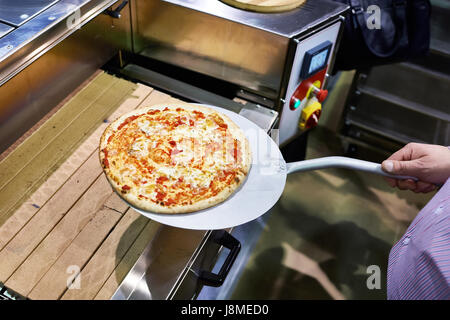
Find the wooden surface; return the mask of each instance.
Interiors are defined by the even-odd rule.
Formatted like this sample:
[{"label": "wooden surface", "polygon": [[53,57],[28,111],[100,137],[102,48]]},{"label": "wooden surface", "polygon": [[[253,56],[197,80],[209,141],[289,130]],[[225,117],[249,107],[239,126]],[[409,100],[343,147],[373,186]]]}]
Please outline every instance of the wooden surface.
[{"label": "wooden surface", "polygon": [[261,12],[268,12],[266,13],[275,12],[279,12],[291,10],[298,7],[303,4],[307,0],[221,0],[223,2],[235,7],[246,10]]},{"label": "wooden surface", "polygon": [[32,299],[109,299],[138,258],[147,244],[156,233],[160,225],[142,216],[123,203],[113,191],[102,172],[98,157],[98,145],[100,137],[107,125],[123,113],[152,104],[178,101],[146,86],[119,79],[102,72],[73,97],[28,138],[0,162],[0,280],[13,290]]}]

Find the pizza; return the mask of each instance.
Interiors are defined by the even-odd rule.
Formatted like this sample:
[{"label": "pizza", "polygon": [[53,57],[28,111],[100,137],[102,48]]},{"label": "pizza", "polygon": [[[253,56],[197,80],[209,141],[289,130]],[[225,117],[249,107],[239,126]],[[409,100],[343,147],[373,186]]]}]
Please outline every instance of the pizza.
[{"label": "pizza", "polygon": [[135,208],[149,212],[171,214],[194,212],[213,206],[226,200],[245,180],[251,165],[251,152],[248,141],[240,128],[226,115],[211,108],[186,103],[156,105],[135,110],[123,115],[109,125],[101,137],[99,152],[100,162],[109,181],[117,193]]}]

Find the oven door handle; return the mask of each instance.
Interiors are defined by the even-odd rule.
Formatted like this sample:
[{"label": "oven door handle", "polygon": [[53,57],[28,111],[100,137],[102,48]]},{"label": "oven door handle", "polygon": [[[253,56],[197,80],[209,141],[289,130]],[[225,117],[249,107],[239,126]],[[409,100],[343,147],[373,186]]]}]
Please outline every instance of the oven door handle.
[{"label": "oven door handle", "polygon": [[210,286],[217,287],[221,286],[224,282],[241,248],[241,243],[235,238],[225,230],[214,230],[212,236],[212,240],[216,243],[230,250],[220,270],[217,274],[209,271],[200,271],[199,278],[204,285]]},{"label": "oven door handle", "polygon": [[103,13],[110,16],[110,17],[118,19],[121,17],[121,13],[120,13],[124,7],[128,4],[129,1],[128,0],[124,0],[116,9],[106,9]]}]

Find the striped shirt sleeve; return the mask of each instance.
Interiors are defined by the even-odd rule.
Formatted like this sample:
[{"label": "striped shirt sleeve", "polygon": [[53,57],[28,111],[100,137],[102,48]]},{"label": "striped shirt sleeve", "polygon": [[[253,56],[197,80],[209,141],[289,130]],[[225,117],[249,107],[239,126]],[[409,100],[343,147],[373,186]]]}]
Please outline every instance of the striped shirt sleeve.
[{"label": "striped shirt sleeve", "polygon": [[388,299],[443,299],[450,300],[450,178],[428,204],[419,212],[402,238],[392,249],[389,256],[388,273]]}]

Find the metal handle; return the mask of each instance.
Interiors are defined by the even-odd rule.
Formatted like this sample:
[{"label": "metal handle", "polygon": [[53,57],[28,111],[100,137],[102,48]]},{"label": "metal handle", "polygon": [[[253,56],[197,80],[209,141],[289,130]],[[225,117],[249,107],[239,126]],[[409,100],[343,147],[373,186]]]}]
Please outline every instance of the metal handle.
[{"label": "metal handle", "polygon": [[415,181],[419,180],[418,178],[410,176],[394,175],[387,173],[381,168],[381,164],[367,161],[361,160],[345,157],[335,156],[326,157],[289,163],[287,163],[287,173],[306,171],[329,168],[344,168],[351,169],[373,173],[400,180],[411,179]]},{"label": "metal handle", "polygon": [[128,0],[124,0],[126,1],[122,1],[122,2],[117,8],[113,10],[109,9],[106,9],[104,12],[104,14],[106,14],[112,17],[117,19],[121,17],[120,11],[128,4]]},{"label": "metal handle", "polygon": [[219,273],[216,274],[209,271],[200,271],[199,278],[203,283],[205,285],[216,287],[220,286],[224,283],[225,279],[229,272],[241,248],[240,242],[224,230],[215,230],[213,236],[213,241],[218,244],[230,249],[230,251],[221,268],[220,269]]}]

